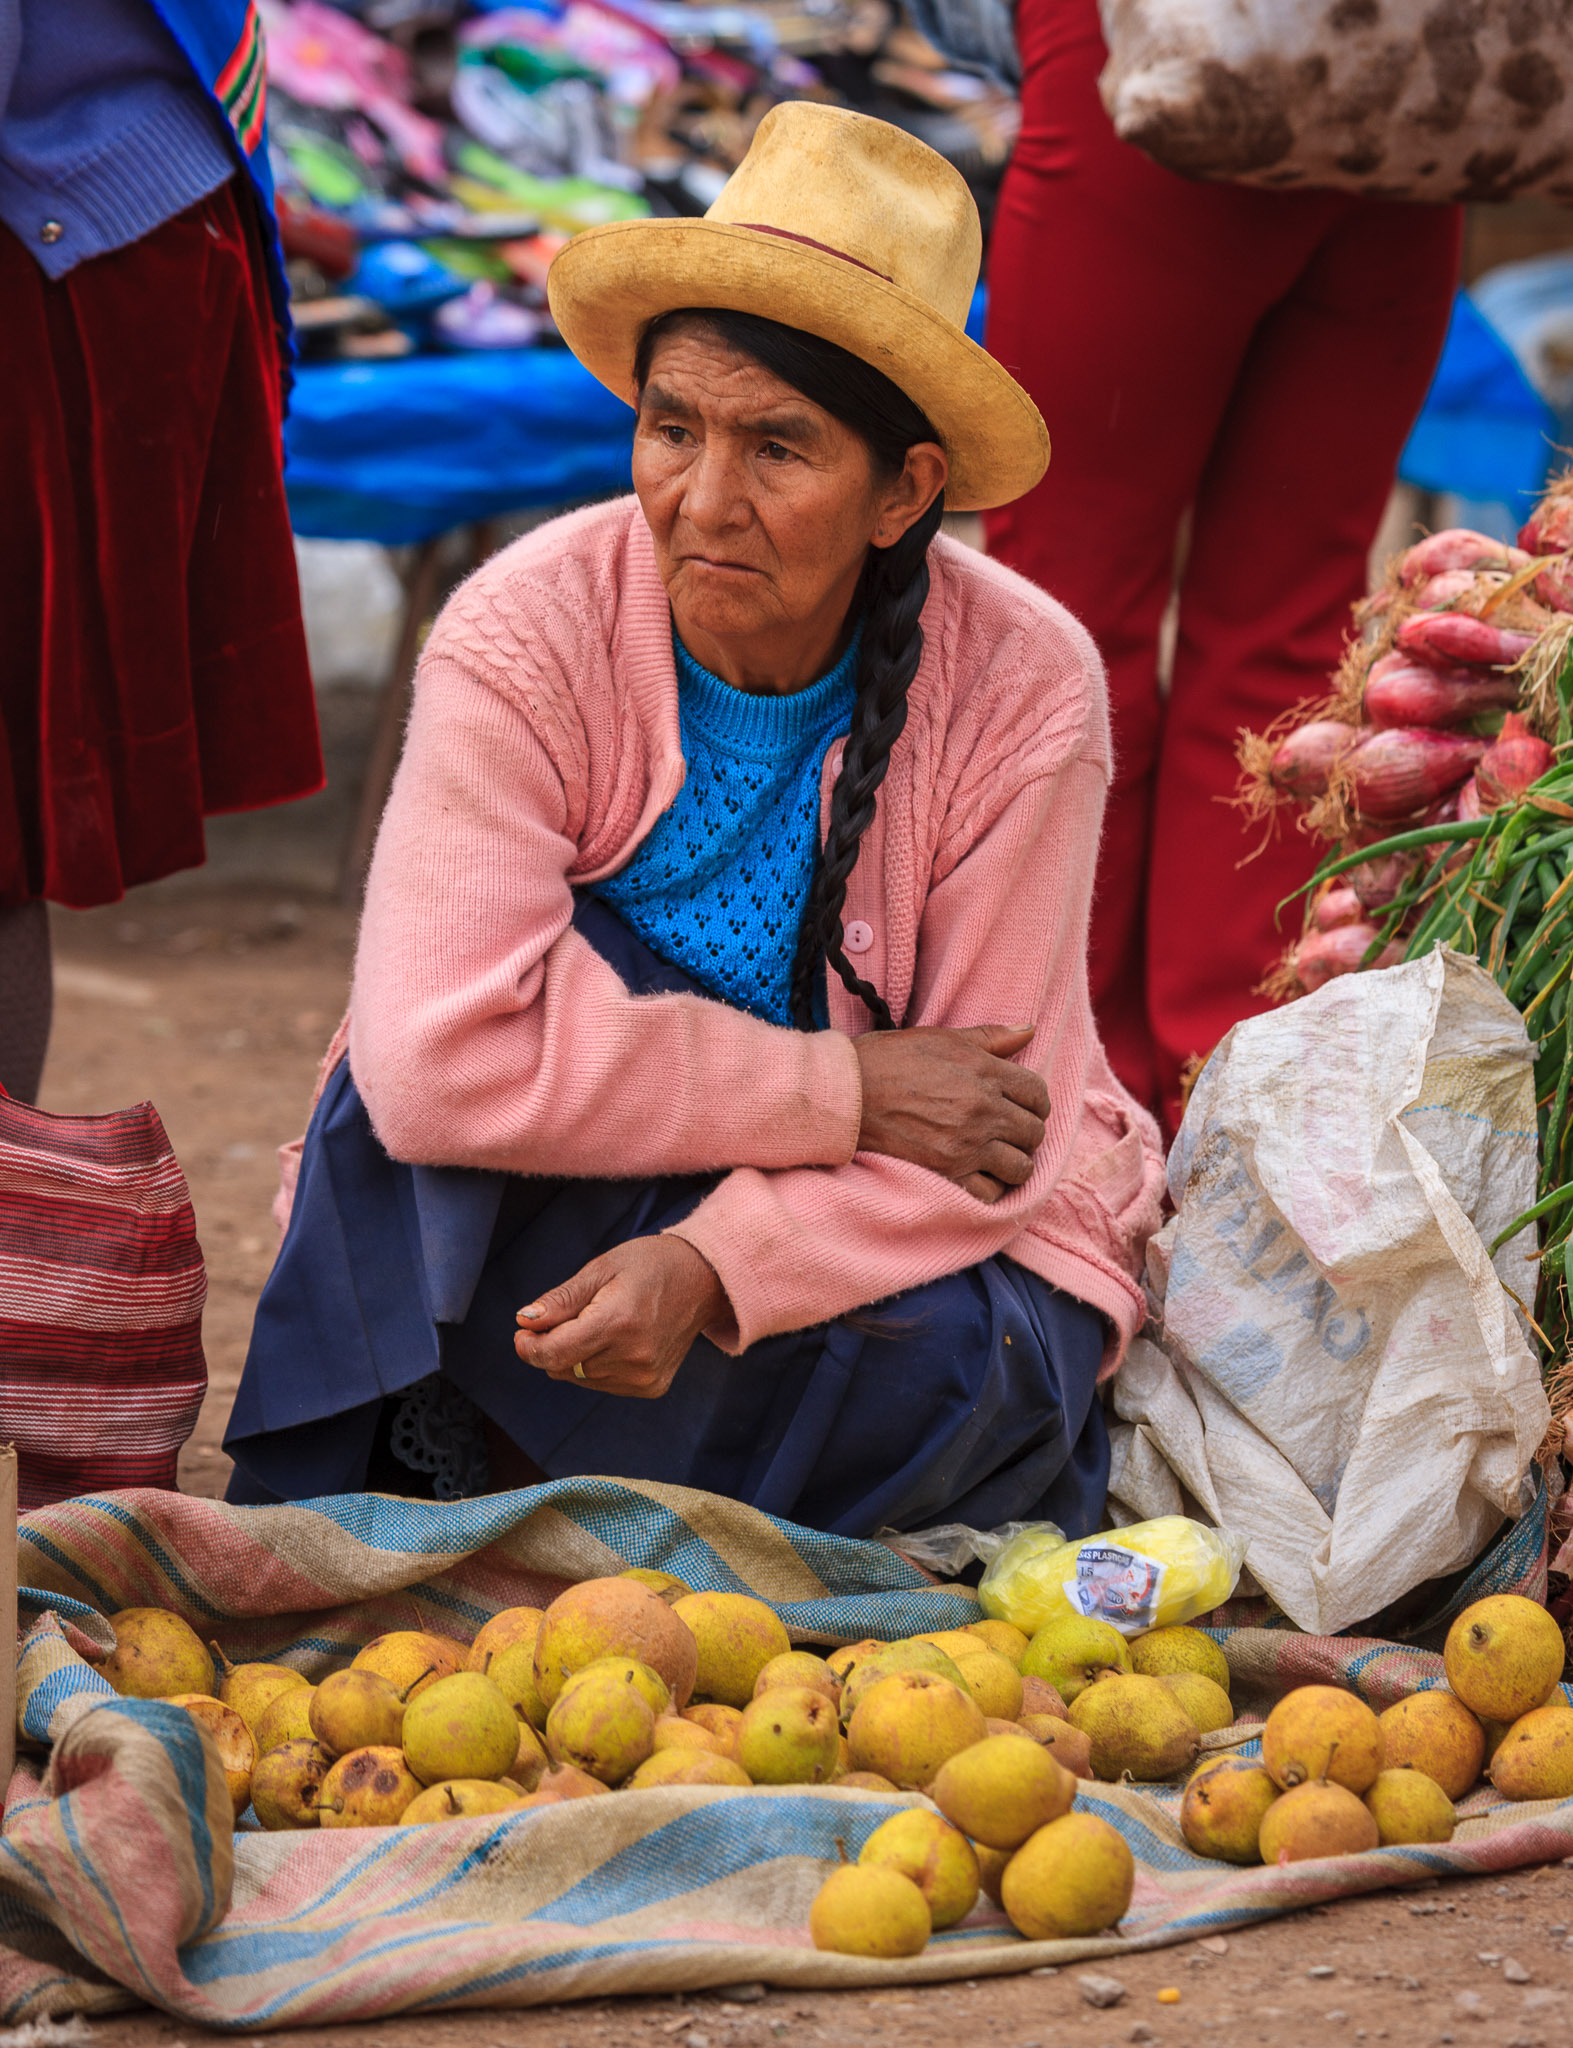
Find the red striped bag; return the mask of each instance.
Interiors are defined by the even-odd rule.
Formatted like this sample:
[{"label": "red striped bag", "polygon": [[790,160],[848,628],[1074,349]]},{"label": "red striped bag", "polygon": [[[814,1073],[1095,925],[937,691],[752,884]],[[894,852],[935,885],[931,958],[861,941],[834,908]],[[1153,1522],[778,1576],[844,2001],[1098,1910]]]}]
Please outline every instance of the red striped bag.
[{"label": "red striped bag", "polygon": [[208,1381],[200,1331],[207,1280],[187,1185],[158,1115],[149,1102],[106,1116],[56,1116],[0,1093],[0,1439],[13,1441],[18,1452],[20,1506],[27,1510],[80,1494],[130,1486],[175,1488],[177,1453],[194,1427]]}]

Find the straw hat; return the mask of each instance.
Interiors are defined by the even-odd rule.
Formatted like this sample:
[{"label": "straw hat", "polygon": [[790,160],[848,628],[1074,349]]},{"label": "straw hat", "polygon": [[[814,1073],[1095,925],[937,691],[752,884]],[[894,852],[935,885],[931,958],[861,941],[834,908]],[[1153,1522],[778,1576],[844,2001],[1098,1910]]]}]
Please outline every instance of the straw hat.
[{"label": "straw hat", "polygon": [[634,356],[644,326],[664,313],[687,307],[718,307],[764,315],[832,341],[885,373],[934,423],[950,461],[946,503],[954,509],[980,509],[1010,502],[1036,484],[1047,466],[1050,442],[1039,412],[1015,380],[963,331],[982,253],[977,210],[963,178],[936,153],[895,126],[845,110],[802,101],[780,104],[761,121],[749,151],[704,219],[643,219],[602,225],[579,234],[557,255],[547,280],[551,311],[568,346],[600,382],[632,404]]}]

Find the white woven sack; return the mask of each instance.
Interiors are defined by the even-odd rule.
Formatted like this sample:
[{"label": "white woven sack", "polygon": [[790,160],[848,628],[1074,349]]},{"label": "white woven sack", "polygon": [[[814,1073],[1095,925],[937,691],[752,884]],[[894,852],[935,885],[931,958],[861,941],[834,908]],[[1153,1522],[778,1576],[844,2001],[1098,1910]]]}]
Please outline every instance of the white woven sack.
[{"label": "white woven sack", "polygon": [[1301,1630],[1329,1635],[1372,1615],[1421,1583],[1467,1565],[1533,1495],[1525,1480],[1550,1418],[1538,1365],[1503,1281],[1524,1295],[1533,1288],[1533,1225],[1489,1258],[1485,1245],[1535,1198],[1536,1143],[1531,1047],[1519,1014],[1476,963],[1441,949],[1419,962],[1334,980],[1314,995],[1234,1027],[1197,1081],[1169,1165],[1176,1216],[1156,1241],[1152,1266],[1162,1297],[1160,1340],[1135,1344],[1114,1386],[1118,1425],[1111,1491],[1137,1517],[1182,1511],[1182,1486],[1214,1522],[1251,1539],[1245,1567]]},{"label": "white woven sack", "polygon": [[1118,134],[1176,173],[1278,188],[1333,188],[1380,197],[1422,201],[1499,201],[1534,195],[1573,205],[1573,9],[1566,0],[1099,0],[1110,57],[1100,81],[1102,97]]}]

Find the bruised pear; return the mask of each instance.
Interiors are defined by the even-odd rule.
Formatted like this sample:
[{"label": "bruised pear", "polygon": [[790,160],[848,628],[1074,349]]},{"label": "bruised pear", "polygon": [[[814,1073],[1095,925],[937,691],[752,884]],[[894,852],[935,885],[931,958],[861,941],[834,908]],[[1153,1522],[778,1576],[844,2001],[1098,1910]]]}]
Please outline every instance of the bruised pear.
[{"label": "bruised pear", "polygon": [[1369,1851],[1379,1845],[1378,1821],[1359,1797],[1342,1784],[1323,1779],[1299,1784],[1274,1801],[1263,1816],[1259,1836],[1260,1859],[1269,1866]]},{"label": "bruised pear", "polygon": [[1075,1798],[1076,1780],[1044,1747],[1019,1737],[993,1736],[950,1757],[935,1776],[929,1794],[944,1816],[967,1835],[987,1846],[1006,1850],[1018,1848],[1035,1830],[1069,1811]]},{"label": "bruised pear", "polygon": [[309,1683],[303,1674],[287,1666],[263,1662],[232,1664],[215,1643],[210,1646],[220,1669],[218,1696],[222,1703],[237,1711],[253,1733],[263,1711],[282,1691],[305,1686]]},{"label": "bruised pear", "polygon": [[399,1746],[405,1717],[405,1701],[389,1681],[370,1670],[349,1668],[329,1675],[314,1690],[308,1709],[311,1731],[317,1741],[335,1757],[369,1746]]},{"label": "bruised pear", "polygon": [[1357,1795],[1365,1793],[1385,1764],[1383,1730],[1373,1710],[1351,1693],[1334,1686],[1310,1685],[1294,1689],[1273,1707],[1263,1728],[1261,1753],[1263,1765],[1285,1791],[1326,1778]]},{"label": "bruised pear", "polygon": [[409,1702],[437,1681],[461,1669],[468,1653],[463,1645],[424,1631],[392,1631],[373,1639],[352,1659],[351,1669],[371,1671],[386,1679]]},{"label": "bruised pear", "polygon": [[395,1825],[413,1798],[423,1789],[420,1782],[410,1771],[400,1750],[391,1746],[374,1746],[355,1750],[335,1761],[324,1777],[316,1804],[321,1827],[341,1828]]},{"label": "bruised pear", "polygon": [[662,1785],[701,1785],[750,1786],[752,1781],[740,1764],[729,1758],[685,1749],[666,1749],[653,1752],[641,1763],[627,1782],[630,1790]]},{"label": "bruised pear", "polygon": [[1559,1702],[1535,1708],[1518,1718],[1509,1728],[1492,1758],[1489,1775],[1495,1788],[1510,1800],[1565,1799],[1573,1795],[1573,1711]]},{"label": "bruised pear", "polygon": [[1129,1846],[1115,1829],[1096,1815],[1070,1812],[1038,1829],[1013,1855],[1001,1880],[1001,1903],[1018,1932],[1033,1940],[1076,1939],[1096,1934],[1116,1925],[1129,1907],[1134,1887],[1134,1860]]},{"label": "bruised pear", "polygon": [[823,1693],[839,1709],[842,1691],[841,1682],[824,1659],[806,1651],[792,1651],[771,1659],[761,1670],[755,1682],[754,1697],[758,1697],[765,1691],[778,1686],[810,1687]]},{"label": "bruised pear", "polygon": [[652,1752],[656,1715],[645,1693],[624,1678],[625,1662],[607,1659],[575,1675],[564,1687],[548,1716],[545,1742],[550,1753],[558,1762],[566,1762],[609,1785],[623,1782]]},{"label": "bruised pear", "polygon": [[834,1776],[839,1765],[841,1736],[836,1706],[822,1691],[812,1687],[779,1686],[761,1693],[743,1710],[735,1758],[755,1784],[824,1784]]},{"label": "bruised pear", "polygon": [[541,1740],[527,1722],[518,1721],[518,1746],[514,1760],[506,1775],[518,1783],[525,1792],[534,1791],[542,1774],[548,1768],[549,1760],[547,1752]]},{"label": "bruised pear", "polygon": [[1040,1677],[1023,1675],[1023,1699],[1018,1719],[1025,1715],[1051,1716],[1064,1721],[1068,1720],[1068,1710],[1065,1700],[1054,1686]]},{"label": "bruised pear", "polygon": [[1443,1649],[1444,1668],[1451,1690],[1481,1719],[1514,1721],[1548,1701],[1561,1676],[1567,1650],[1560,1627],[1548,1611],[1537,1602],[1516,1594],[1501,1594],[1476,1602],[1459,1615],[1448,1632]]},{"label": "bruised pear", "polygon": [[1023,1678],[1038,1677],[1054,1687],[1068,1708],[1084,1688],[1109,1673],[1130,1674],[1133,1669],[1130,1651],[1123,1636],[1109,1624],[1094,1617],[1068,1615],[1049,1622],[1032,1637],[1020,1667]]},{"label": "bruised pear", "polygon": [[466,1668],[488,1676],[488,1662],[498,1653],[519,1644],[528,1645],[533,1656],[533,1647],[545,1610],[527,1605],[503,1609],[482,1626],[471,1643],[466,1661]]},{"label": "bruised pear", "polygon": [[703,1729],[715,1738],[719,1753],[735,1761],[743,1713],[738,1709],[713,1702],[700,1702],[683,1710],[681,1718]]},{"label": "bruised pear", "polygon": [[1448,1842],[1457,1823],[1452,1801],[1439,1783],[1416,1768],[1384,1768],[1364,1796],[1364,1804],[1377,1822],[1380,1846]]},{"label": "bruised pear", "polygon": [[605,1794],[609,1789],[598,1780],[568,1764],[552,1764],[542,1772],[534,1790],[522,1803],[531,1808],[569,1801],[580,1798]]},{"label": "bruised pear", "polygon": [[424,1785],[459,1778],[497,1779],[510,1770],[519,1750],[519,1722],[508,1702],[497,1687],[482,1674],[460,1670],[417,1692],[404,1713],[402,1747],[409,1768]]},{"label": "bruised pear", "polygon": [[1398,1701],[1379,1715],[1386,1769],[1412,1768],[1432,1778],[1452,1801],[1462,1798],[1480,1778],[1485,1758],[1485,1732],[1476,1716],[1450,1692],[1430,1689]]},{"label": "bruised pear", "polygon": [[318,1826],[317,1802],[324,1779],[333,1759],[318,1743],[306,1740],[291,1740],[259,1757],[251,1776],[251,1804],[263,1828],[272,1831],[298,1830]]},{"label": "bruised pear", "polygon": [[953,1826],[919,1807],[893,1815],[872,1832],[859,1854],[858,1864],[894,1868],[917,1885],[928,1907],[933,1931],[937,1932],[956,1924],[974,1907],[979,1891],[978,1861],[971,1843]]},{"label": "bruised pear", "polygon": [[1198,1855],[1239,1865],[1253,1865],[1261,1862],[1260,1831],[1264,1815],[1280,1794],[1280,1788],[1261,1766],[1240,1758],[1224,1757],[1203,1762],[1189,1778],[1180,1804],[1180,1828],[1189,1847]]},{"label": "bruised pear", "polygon": [[675,1609],[635,1579],[609,1577],[584,1581],[565,1590],[547,1609],[535,1642],[534,1677],[542,1701],[549,1711],[570,1676],[600,1658],[633,1658],[658,1674],[678,1708],[686,1705],[693,1692],[699,1652],[693,1636]]},{"label": "bruised pear", "polygon": [[1181,1670],[1164,1674],[1158,1681],[1167,1687],[1202,1735],[1230,1727],[1234,1720],[1234,1712],[1228,1694],[1209,1677],[1193,1670]]},{"label": "bruised pear", "polygon": [[257,1754],[251,1731],[236,1710],[205,1694],[172,1695],[167,1704],[182,1706],[212,1737],[224,1769],[235,1817],[239,1818],[251,1800],[250,1785]]},{"label": "bruised pear", "polygon": [[1023,1708],[1024,1687],[1022,1678],[1015,1666],[1002,1656],[981,1645],[975,1652],[957,1654],[953,1659],[968,1688],[986,1716],[1014,1721]]},{"label": "bruised pear", "polygon": [[835,1870],[818,1893],[810,1910],[810,1933],[816,1949],[883,1960],[919,1955],[933,1930],[930,1909],[919,1886],[889,1863],[860,1863]]},{"label": "bruised pear", "polygon": [[491,1815],[520,1808],[520,1795],[491,1780],[460,1779],[440,1781],[416,1795],[404,1809],[398,1824],[402,1826],[424,1825],[472,1815]]},{"label": "bruised pear", "polygon": [[948,1758],[987,1736],[985,1718],[974,1700],[962,1690],[931,1672],[912,1670],[881,1679],[864,1692],[852,1714],[848,1730],[851,1768],[873,1770],[902,1788],[925,1789]]},{"label": "bruised pear", "polygon": [[181,1617],[161,1608],[128,1608],[109,1616],[116,1635],[116,1648],[96,1668],[122,1696],[149,1699],[169,1699],[176,1695],[215,1694],[213,1659],[197,1635]]},{"label": "bruised pear", "polygon": [[1017,1722],[1016,1727],[1051,1753],[1057,1762],[1079,1779],[1092,1780],[1094,1776],[1091,1739],[1080,1729],[1072,1726],[1067,1720],[1041,1714],[1025,1714]]},{"label": "bruised pear", "polygon": [[287,1742],[302,1740],[313,1743],[316,1739],[311,1725],[310,1712],[317,1688],[309,1685],[282,1690],[260,1713],[254,1729],[254,1738],[259,1754],[265,1754]]},{"label": "bruised pear", "polygon": [[1161,1678],[1179,1672],[1195,1672],[1208,1678],[1228,1695],[1231,1685],[1230,1669],[1223,1652],[1217,1643],[1203,1631],[1187,1626],[1171,1626],[1151,1631],[1135,1639],[1130,1646],[1131,1665],[1136,1674]]},{"label": "bruised pear", "polygon": [[696,1696],[744,1709],[753,1697],[758,1675],[772,1659],[789,1653],[791,1645],[784,1626],[772,1607],[748,1595],[702,1591],[675,1601],[671,1611],[691,1632],[697,1647],[697,1670],[693,1689]]},{"label": "bruised pear", "polygon": [[1071,1723],[1089,1737],[1093,1770],[1099,1778],[1115,1782],[1127,1773],[1140,1782],[1156,1782],[1173,1777],[1193,1764],[1200,1745],[1198,1730],[1168,1687],[1160,1680],[1134,1675],[1114,1675],[1082,1688],[1069,1707]]}]

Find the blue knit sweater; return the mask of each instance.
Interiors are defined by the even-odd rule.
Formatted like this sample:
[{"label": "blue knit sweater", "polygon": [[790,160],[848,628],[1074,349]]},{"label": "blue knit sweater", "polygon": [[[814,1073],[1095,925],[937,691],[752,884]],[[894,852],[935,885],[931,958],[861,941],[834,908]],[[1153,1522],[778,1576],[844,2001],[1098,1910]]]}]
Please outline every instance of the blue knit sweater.
[{"label": "blue knit sweater", "polygon": [[698,664],[674,636],[682,750],[688,769],[683,789],[623,870],[596,885],[595,891],[658,956],[687,971],[713,995],[770,1022],[791,1025],[790,984],[799,928],[817,857],[821,772],[827,749],[848,728],[855,699],[858,635],[833,670],[803,691],[778,697],[737,691]]}]

